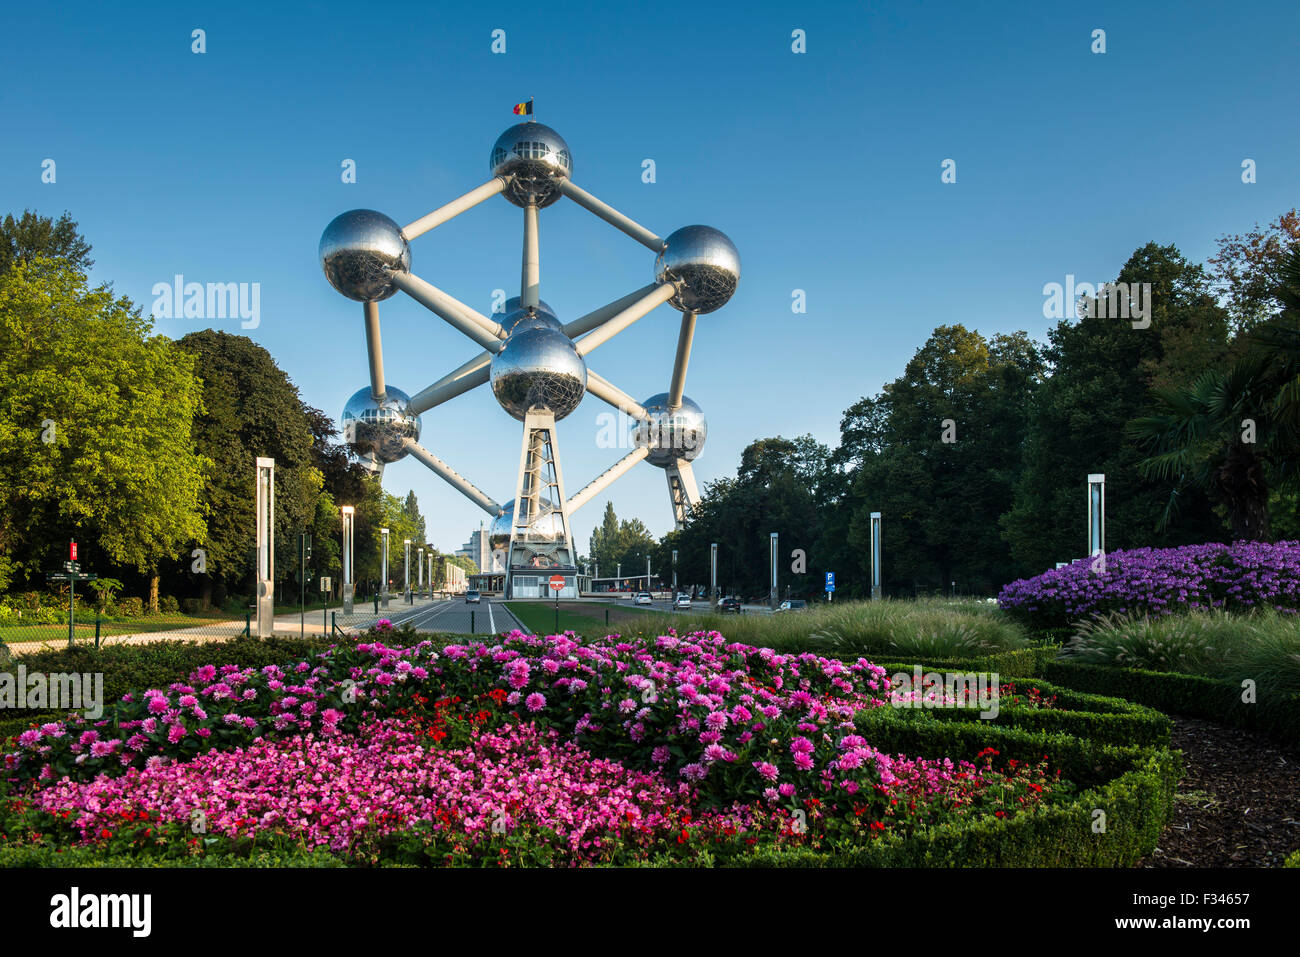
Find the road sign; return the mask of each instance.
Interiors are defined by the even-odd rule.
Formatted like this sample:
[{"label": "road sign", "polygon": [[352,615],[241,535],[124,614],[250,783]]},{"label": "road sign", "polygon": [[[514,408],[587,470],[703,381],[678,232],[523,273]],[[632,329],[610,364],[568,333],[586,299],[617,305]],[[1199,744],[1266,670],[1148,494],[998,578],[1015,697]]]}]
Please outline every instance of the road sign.
[{"label": "road sign", "polygon": [[70,541],[69,556],[69,560],[74,562],[78,559],[77,548],[77,543],[74,541]]},{"label": "road sign", "polygon": [[329,592],[332,586],[332,579],[328,576],[322,576],[320,580],[320,590],[322,593]]},{"label": "road sign", "polygon": [[835,577],[835,572],[825,572],[825,590],[828,592],[834,592],[836,588]]},{"label": "road sign", "polygon": [[549,587],[553,590],[557,592],[561,590],[566,586],[566,579],[561,575],[554,575],[549,580]]},{"label": "road sign", "polygon": [[78,562],[72,561],[68,561],[63,564],[64,572],[77,573],[81,570]]},{"label": "road sign", "polygon": [[70,571],[68,572],[55,572],[47,573],[47,581],[77,581],[96,580],[99,576],[95,573],[88,573],[82,574],[76,571]]}]

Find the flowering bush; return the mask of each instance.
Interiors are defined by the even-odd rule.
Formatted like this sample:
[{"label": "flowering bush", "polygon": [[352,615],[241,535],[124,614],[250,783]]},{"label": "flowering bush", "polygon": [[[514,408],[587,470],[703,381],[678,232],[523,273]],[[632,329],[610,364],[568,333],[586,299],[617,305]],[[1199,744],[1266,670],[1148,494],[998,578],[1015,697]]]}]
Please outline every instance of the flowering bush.
[{"label": "flowering bush", "polygon": [[1239,542],[1231,545],[1207,544],[1165,549],[1144,548],[1107,553],[1103,568],[1093,569],[1094,559],[1080,559],[1064,567],[1005,585],[998,598],[1002,609],[1038,628],[1060,627],[1103,613],[1165,615],[1192,608],[1244,610],[1267,606],[1292,615],[1300,605],[1300,542]]},{"label": "flowering bush", "polygon": [[882,705],[889,692],[884,670],[862,659],[850,662],[729,643],[715,631],[626,642],[510,633],[493,643],[387,645],[396,635],[390,625],[354,647],[335,647],[307,663],[262,669],[204,666],[183,683],[126,696],[97,721],[52,722],[25,732],[5,761],[10,781],[22,785],[33,810],[73,830],[76,841],[110,841],[126,821],[137,841],[159,840],[203,812],[208,829],[220,840],[276,834],[353,856],[461,862],[509,858],[541,863],[637,860],[706,838],[719,853],[771,842],[851,841],[938,824],[957,814],[1009,813],[1069,789],[1042,765],[995,767],[991,752],[978,763],[885,754],[855,732],[855,713]]}]

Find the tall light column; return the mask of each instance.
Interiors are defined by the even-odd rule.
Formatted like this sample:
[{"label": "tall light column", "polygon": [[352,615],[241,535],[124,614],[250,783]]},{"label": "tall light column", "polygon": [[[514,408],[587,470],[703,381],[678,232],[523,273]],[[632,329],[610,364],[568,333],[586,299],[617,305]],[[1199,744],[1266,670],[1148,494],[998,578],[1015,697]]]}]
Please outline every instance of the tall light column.
[{"label": "tall light column", "polygon": [[425,582],[424,571],[425,548],[421,545],[418,549],[418,560],[417,564],[418,574],[418,589],[422,597],[424,596],[424,580]]},{"label": "tall light column", "polygon": [[410,569],[411,547],[411,539],[404,539],[404,599],[407,603],[412,602]]},{"label": "tall light column", "polygon": [[672,561],[672,596],[675,601],[678,590],[677,573],[677,567],[678,549],[673,549],[671,553]]},{"label": "tall light column", "polygon": [[1105,549],[1105,475],[1100,473],[1088,474],[1087,520],[1088,536],[1088,557],[1093,558],[1099,555],[1104,555]]},{"label": "tall light column", "polygon": [[883,578],[881,568],[882,553],[881,534],[881,529],[882,520],[880,512],[870,512],[871,567],[871,598],[878,601],[882,596],[882,590]]},{"label": "tall light column", "polygon": [[273,634],[274,622],[274,458],[257,457],[255,494],[256,502],[256,538],[257,568],[256,601],[257,633],[259,637],[267,637]]},{"label": "tall light column", "polygon": [[355,510],[354,506],[345,505],[341,507],[342,539],[343,611],[345,615],[352,615],[354,611],[353,556]]},{"label": "tall light column", "polygon": [[646,556],[646,591],[650,593],[651,587],[651,559],[649,553]]},{"label": "tall light column", "polygon": [[716,604],[719,599],[717,585],[717,567],[718,547],[718,543],[711,543],[710,548],[710,599],[711,603]]},{"label": "tall light column", "polygon": [[390,529],[381,527],[381,608],[386,610],[389,606],[389,537]]},{"label": "tall light column", "polygon": [[770,609],[774,611],[777,607],[779,594],[778,583],[778,533],[774,532],[770,534],[770,567],[771,575],[769,601]]}]

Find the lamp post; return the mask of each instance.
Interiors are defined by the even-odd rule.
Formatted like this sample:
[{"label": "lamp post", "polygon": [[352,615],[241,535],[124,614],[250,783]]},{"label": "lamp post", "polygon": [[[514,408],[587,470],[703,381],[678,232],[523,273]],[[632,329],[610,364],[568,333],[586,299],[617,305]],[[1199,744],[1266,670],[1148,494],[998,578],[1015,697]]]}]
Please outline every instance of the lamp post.
[{"label": "lamp post", "polygon": [[871,600],[879,600],[882,596],[882,585],[883,579],[881,570],[882,548],[881,542],[882,516],[881,512],[870,512],[871,562]]},{"label": "lamp post", "polygon": [[390,529],[381,527],[381,607],[387,611],[389,605],[389,537]]},{"label": "lamp post", "polygon": [[404,539],[404,599],[408,604],[413,602],[413,598],[411,590],[410,565],[411,551],[411,539]]},{"label": "lamp post", "polygon": [[678,590],[677,568],[678,550],[674,548],[671,553],[672,563],[672,597],[675,601]]},{"label": "lamp post", "polygon": [[275,463],[273,458],[256,457],[256,576],[256,611],[257,631],[258,637],[268,637],[274,632],[274,479]]},{"label": "lamp post", "polygon": [[718,543],[711,543],[710,548],[710,602],[716,605],[719,597],[717,591],[717,569],[718,547]]},{"label": "lamp post", "polygon": [[769,601],[770,609],[774,611],[777,607],[779,595],[778,576],[778,533],[773,531],[770,535],[770,565],[771,575]]},{"label": "lamp post", "polygon": [[353,555],[355,511],[354,506],[346,505],[341,507],[342,537],[342,567],[343,583],[342,587],[343,609],[345,615],[352,615],[354,610]]},{"label": "lamp post", "polygon": [[425,548],[421,545],[418,549],[417,573],[418,571],[418,590],[421,596],[424,597],[424,564]]},{"label": "lamp post", "polygon": [[1087,506],[1088,554],[1091,559],[1105,554],[1105,475],[1100,473],[1088,474]]}]

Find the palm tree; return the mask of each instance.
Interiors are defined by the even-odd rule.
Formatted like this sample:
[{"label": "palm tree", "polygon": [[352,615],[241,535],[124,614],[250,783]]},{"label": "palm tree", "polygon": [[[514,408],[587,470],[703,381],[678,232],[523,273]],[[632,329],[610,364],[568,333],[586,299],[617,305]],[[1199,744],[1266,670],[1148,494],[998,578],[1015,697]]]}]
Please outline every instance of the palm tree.
[{"label": "palm tree", "polygon": [[1150,454],[1138,467],[1144,477],[1172,482],[1173,489],[1159,526],[1164,529],[1178,512],[1181,495],[1188,487],[1199,488],[1225,507],[1234,539],[1265,540],[1269,537],[1269,491],[1296,486],[1298,477],[1296,461],[1300,454],[1300,250],[1299,246],[1289,255],[1277,295],[1283,310],[1247,336],[1247,351],[1227,368],[1207,370],[1189,386],[1154,391],[1155,413],[1132,421],[1127,432]]}]

